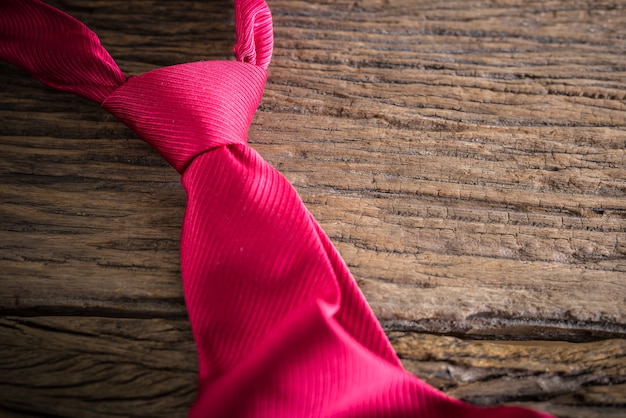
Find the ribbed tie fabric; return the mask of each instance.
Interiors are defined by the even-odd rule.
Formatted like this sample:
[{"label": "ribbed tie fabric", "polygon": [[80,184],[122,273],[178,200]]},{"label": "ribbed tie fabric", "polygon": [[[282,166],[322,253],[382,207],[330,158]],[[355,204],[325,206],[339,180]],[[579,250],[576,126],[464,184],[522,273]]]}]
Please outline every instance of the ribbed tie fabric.
[{"label": "ribbed tie fabric", "polygon": [[162,68],[127,79],[100,43],[97,36],[76,19],[37,0],[0,0],[0,57],[26,70],[45,84],[98,102],[148,142],[181,174],[188,201],[182,227],[181,248],[182,283],[199,358],[198,396],[189,413],[193,417],[544,417],[550,415],[515,407],[479,408],[450,398],[406,372],[340,256],[286,179],[247,145],[247,132],[263,92],[273,45],[271,15],[264,0],[235,0],[236,41],[234,51],[238,61],[204,61]]}]

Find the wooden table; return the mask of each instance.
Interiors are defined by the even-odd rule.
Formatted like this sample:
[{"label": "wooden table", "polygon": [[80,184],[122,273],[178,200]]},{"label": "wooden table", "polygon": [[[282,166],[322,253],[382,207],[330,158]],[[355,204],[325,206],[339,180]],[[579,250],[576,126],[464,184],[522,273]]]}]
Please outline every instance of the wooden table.
[{"label": "wooden table", "polygon": [[[264,99],[249,134],[252,146],[289,178],[343,255],[409,371],[455,396],[477,404],[520,403],[566,417],[624,417],[626,413],[626,9],[625,1],[419,1],[415,0],[319,1],[270,0],[275,22],[276,46]],[[109,417],[184,416],[195,395],[196,358],[181,289],[177,239],[186,199],[176,172],[134,134],[93,103],[43,86],[15,68],[1,63],[0,76],[0,416]],[[64,0],[51,2],[91,26],[126,74],[138,74],[161,66],[204,59],[230,59],[234,33],[231,1]]]}]

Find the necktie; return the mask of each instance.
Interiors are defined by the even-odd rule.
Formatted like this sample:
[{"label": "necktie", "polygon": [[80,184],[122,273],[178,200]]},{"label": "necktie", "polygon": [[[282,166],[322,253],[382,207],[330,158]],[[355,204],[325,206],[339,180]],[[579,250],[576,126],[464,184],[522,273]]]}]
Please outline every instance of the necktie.
[{"label": "necktie", "polygon": [[480,408],[451,399],[405,371],[340,256],[286,179],[247,145],[247,132],[263,92],[273,43],[270,11],[263,0],[235,0],[236,42],[234,51],[238,61],[205,61],[166,67],[127,79],[100,43],[97,36],[76,19],[37,0],[0,1],[0,58],[24,69],[45,84],[96,101],[148,142],[181,174],[188,201],[181,235],[181,270],[185,297],[199,358],[198,395],[189,416],[240,417],[549,417],[542,413],[514,407]]}]

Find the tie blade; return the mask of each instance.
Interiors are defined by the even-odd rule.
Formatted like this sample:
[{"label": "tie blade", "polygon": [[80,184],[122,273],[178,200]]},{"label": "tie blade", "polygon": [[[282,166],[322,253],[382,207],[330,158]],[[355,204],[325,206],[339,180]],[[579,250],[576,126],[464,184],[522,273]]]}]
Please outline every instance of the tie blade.
[{"label": "tie blade", "polygon": [[322,416],[362,417],[489,418],[547,418],[547,414],[511,407],[482,409],[450,398],[405,371],[343,261],[287,180],[244,143],[214,149],[198,157],[189,165],[182,179],[188,198],[181,239],[181,266],[186,303],[199,357],[198,399],[190,411],[190,417],[219,416],[285,418]]},{"label": "tie blade", "polygon": [[[220,407],[237,410],[237,401],[229,404],[221,388],[224,382],[250,389],[250,397],[263,402],[275,402],[276,412],[282,408],[282,397],[259,390],[262,378],[250,380],[252,375],[235,377],[243,364],[255,369],[269,367],[278,371],[276,385],[287,387],[293,385],[294,400],[305,414],[288,416],[311,416],[322,393],[312,393],[326,390],[315,367],[338,368],[337,379],[353,380],[347,375],[357,370],[346,369],[336,355],[352,357],[346,350],[345,341],[354,342],[355,354],[371,353],[377,362],[404,373],[393,350],[344,263],[288,181],[249,147],[243,144],[219,148],[203,154],[194,160],[184,173],[182,181],[187,193],[187,206],[181,237],[181,268],[188,311],[199,353],[200,379],[201,405],[195,409],[206,411]],[[304,331],[307,339],[299,342],[292,337],[295,330]],[[336,330],[327,328],[332,323],[346,339],[336,342]],[[332,340],[329,346],[321,336],[329,332]],[[303,362],[283,361],[286,354]],[[313,391],[307,395],[300,390],[306,387]],[[303,369],[296,378],[292,372]],[[314,350],[303,350],[306,345]]]}]

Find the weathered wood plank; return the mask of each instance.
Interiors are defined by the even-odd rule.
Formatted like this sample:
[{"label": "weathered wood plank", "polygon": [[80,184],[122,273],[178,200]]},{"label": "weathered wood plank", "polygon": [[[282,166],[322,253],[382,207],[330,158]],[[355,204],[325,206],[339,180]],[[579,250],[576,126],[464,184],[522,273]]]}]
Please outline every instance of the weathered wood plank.
[{"label": "weathered wood plank", "polygon": [[[102,417],[115,416],[184,416],[195,395],[196,358],[188,322],[183,319],[139,319],[58,316],[54,317],[6,317],[0,320],[0,413],[30,416]],[[536,401],[533,406],[569,417],[590,416],[599,411],[615,417],[626,404],[626,341],[619,339],[580,344],[535,342],[465,341],[450,337],[392,332],[389,337],[407,369],[431,384],[456,397],[482,405]]]},{"label": "weathered wood plank", "polygon": [[4,317],[0,322],[0,415],[11,414],[30,416],[109,417],[185,416],[195,396],[196,372],[196,354],[188,323],[185,319],[134,319],[83,317],[38,317],[32,318]]},{"label": "weathered wood plank", "polygon": [[[621,2],[597,2],[591,11],[585,3],[451,2],[426,3],[405,1],[300,3],[299,10],[277,15],[277,35],[283,39],[274,59],[268,91],[254,129],[258,149],[296,184],[314,214],[338,245],[386,328],[522,338],[550,338],[576,340],[624,335],[626,284],[625,158],[626,132],[624,57],[618,26],[626,23]],[[291,131],[283,135],[270,123],[277,112]]]},{"label": "weathered wood plank", "polygon": [[[530,341],[518,342],[486,341],[464,341],[456,338],[410,333],[390,333],[390,338],[405,367],[410,371],[429,383],[453,396],[476,404],[515,403],[546,410],[561,417],[614,417],[623,416],[626,406],[626,342],[623,338],[592,343],[577,344],[561,342]],[[534,403],[526,402],[533,399]]]}]

